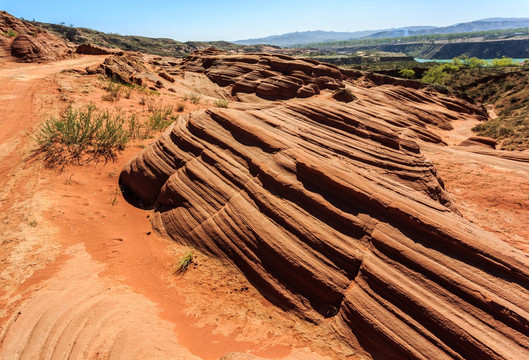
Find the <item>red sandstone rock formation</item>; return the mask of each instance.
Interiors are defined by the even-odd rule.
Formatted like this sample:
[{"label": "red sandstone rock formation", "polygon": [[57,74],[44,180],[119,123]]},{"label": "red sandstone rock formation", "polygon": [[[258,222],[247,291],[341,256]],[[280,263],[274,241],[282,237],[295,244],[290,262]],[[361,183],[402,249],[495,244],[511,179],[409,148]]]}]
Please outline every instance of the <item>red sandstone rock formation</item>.
[{"label": "red sandstone rock formation", "polygon": [[122,51],[114,49],[110,49],[98,46],[91,44],[82,44],[76,47],[76,53],[80,54],[93,55],[109,55],[111,54],[122,55],[125,53]]},{"label": "red sandstone rock formation", "polygon": [[11,55],[19,61],[30,62],[36,62],[56,60],[63,58],[72,53],[72,50],[68,47],[64,41],[40,28],[32,25],[28,22],[16,18],[5,12],[0,12],[0,36],[7,37],[10,43]]},{"label": "red sandstone rock formation", "polygon": [[459,144],[458,146],[463,147],[466,151],[501,158],[521,162],[529,163],[529,150],[521,151],[510,151],[496,150],[497,141],[491,138],[478,136],[472,136]]},{"label": "red sandstone rock formation", "polygon": [[247,93],[255,93],[261,97],[269,99],[290,99],[296,97],[305,97],[319,93],[319,90],[328,89],[334,90],[344,86],[342,73],[336,66],[305,59],[296,59],[282,55],[258,54],[229,54],[221,51],[207,50],[205,51],[198,51],[184,60],[181,66],[181,70],[203,73],[214,82],[223,87],[230,86],[234,95],[240,92]]},{"label": "red sandstone rock formation", "polygon": [[460,143],[459,146],[478,146],[483,147],[489,149],[496,149],[497,141],[494,139],[487,137],[477,136],[473,136],[469,138]]},{"label": "red sandstone rock formation", "polygon": [[[232,91],[258,91],[259,87],[271,90],[276,83],[281,98],[296,97],[295,85],[314,84],[314,77],[326,76],[350,87],[359,100],[345,104],[329,99],[290,100],[276,105],[247,111],[218,109],[195,113],[180,119],[158,140],[132,160],[121,172],[120,183],[140,206],[156,208],[154,227],[175,240],[222,258],[239,268],[266,297],[279,306],[314,322],[334,317],[337,329],[347,341],[358,346],[377,359],[519,359],[529,357],[529,263],[526,256],[458,215],[432,164],[424,159],[416,142],[403,137],[411,134],[427,141],[442,142],[428,127],[450,128],[450,121],[457,118],[460,110],[469,116],[481,117],[480,109],[459,100],[440,98],[426,90],[398,86],[354,85],[354,80],[327,67],[312,63],[262,55],[230,56],[211,53],[189,58],[182,67],[187,71],[201,71],[219,85],[232,87]],[[294,70],[301,70],[311,81],[292,75]]]},{"label": "red sandstone rock formation", "polygon": [[134,84],[143,85],[141,79],[141,74],[146,73],[147,69],[143,62],[143,60],[139,55],[129,54],[111,56],[105,59],[104,63],[99,68],[99,70],[109,77],[126,84]]}]

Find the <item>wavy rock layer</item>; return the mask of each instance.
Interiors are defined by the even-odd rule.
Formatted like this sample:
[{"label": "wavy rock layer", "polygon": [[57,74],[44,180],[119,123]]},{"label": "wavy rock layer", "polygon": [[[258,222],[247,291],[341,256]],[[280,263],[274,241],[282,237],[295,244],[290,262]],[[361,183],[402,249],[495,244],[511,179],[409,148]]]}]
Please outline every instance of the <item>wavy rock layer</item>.
[{"label": "wavy rock layer", "polygon": [[[18,61],[31,62],[36,62],[57,60],[65,57],[72,53],[72,51],[63,40],[28,22],[20,20],[5,12],[0,12],[0,37],[9,42],[10,52],[13,57]],[[7,38],[6,35],[13,36]]]},{"label": "wavy rock layer", "polygon": [[184,60],[180,68],[185,71],[204,73],[210,80],[221,86],[230,86],[232,94],[243,93],[254,93],[261,97],[271,99],[290,99],[296,97],[308,97],[318,94],[320,89],[330,89],[334,90],[344,86],[340,69],[332,65],[328,65],[309,60],[297,60],[289,56],[261,54],[229,54],[218,51],[200,51],[190,56]]},{"label": "wavy rock layer", "polygon": [[142,206],[156,208],[155,227],[179,242],[193,246],[231,262],[240,269],[267,298],[284,309],[294,311],[315,323],[330,317],[347,342],[360,344],[365,351],[376,359],[519,359],[529,357],[529,269],[528,258],[483,230],[466,221],[451,209],[452,204],[432,164],[423,158],[416,143],[398,134],[406,135],[411,121],[416,120],[415,134],[430,134],[426,126],[447,126],[460,110],[454,102],[429,95],[424,91],[391,86],[369,87],[356,86],[355,93],[360,100],[347,104],[316,99],[295,100],[254,110],[210,110],[179,119],[162,137],[132,160],[121,173],[120,182]]}]

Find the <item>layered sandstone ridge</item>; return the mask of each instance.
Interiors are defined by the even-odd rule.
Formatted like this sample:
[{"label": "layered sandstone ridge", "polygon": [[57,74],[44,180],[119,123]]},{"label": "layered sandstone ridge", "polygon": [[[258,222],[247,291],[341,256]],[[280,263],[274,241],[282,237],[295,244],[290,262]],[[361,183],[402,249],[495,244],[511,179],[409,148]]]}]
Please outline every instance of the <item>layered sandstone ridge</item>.
[{"label": "layered sandstone ridge", "polygon": [[[282,308],[315,322],[331,321],[350,345],[376,359],[519,359],[529,357],[529,263],[525,255],[459,216],[433,165],[422,156],[414,138],[441,143],[431,128],[450,128],[450,121],[465,116],[481,117],[479,108],[454,99],[439,97],[423,89],[391,85],[377,86],[363,75],[353,78],[341,73],[341,83],[359,99],[345,105],[323,95],[272,103],[248,110],[216,109],[193,113],[178,120],[158,140],[135,157],[122,171],[119,183],[140,206],[156,208],[154,227],[179,242],[212,254],[239,268],[265,297]],[[193,70],[190,64],[211,63],[207,76],[233,92],[239,78],[213,71],[228,66],[213,54],[186,60],[185,71]]]},{"label": "layered sandstone ridge", "polygon": [[5,47],[9,49],[9,54],[0,52],[0,58],[10,54],[16,61],[30,62],[37,62],[57,60],[63,58],[72,53],[72,51],[68,46],[65,41],[28,22],[14,17],[6,12],[0,12],[0,47]]},{"label": "layered sandstone ridge", "polygon": [[197,93],[223,99],[262,104],[266,100],[273,101],[323,97],[328,98],[332,96],[339,98],[335,92],[346,91],[351,93],[355,104],[347,104],[356,119],[374,119],[403,137],[444,144],[437,130],[452,130],[451,121],[472,118],[482,120],[487,119],[487,112],[483,107],[455,98],[451,98],[438,93],[419,82],[399,79],[383,75],[340,69],[330,64],[326,64],[306,59],[298,59],[284,55],[264,54],[237,54],[214,50],[201,50],[182,60],[157,58],[147,60],[142,55],[129,53],[110,57],[96,70],[125,84],[138,84],[154,89],[166,88],[174,91],[175,83],[190,85]]}]

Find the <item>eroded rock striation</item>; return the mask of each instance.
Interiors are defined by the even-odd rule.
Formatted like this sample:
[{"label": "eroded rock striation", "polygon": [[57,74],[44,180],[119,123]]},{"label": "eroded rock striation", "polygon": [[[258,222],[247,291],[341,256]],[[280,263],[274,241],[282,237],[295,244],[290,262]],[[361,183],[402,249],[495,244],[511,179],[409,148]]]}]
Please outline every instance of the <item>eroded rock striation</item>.
[{"label": "eroded rock striation", "polygon": [[204,50],[196,52],[184,60],[180,66],[181,70],[203,73],[216,84],[225,87],[230,86],[232,94],[243,93],[254,93],[263,98],[272,99],[289,99],[297,97],[306,97],[317,94],[319,90],[328,89],[334,90],[344,86],[342,72],[336,66],[307,59],[297,59],[283,55],[259,54],[232,54],[215,50]]},{"label": "eroded rock striation", "polygon": [[[321,96],[275,103],[249,110],[217,109],[198,112],[180,118],[155,142],[130,161],[120,174],[120,183],[141,206],[155,208],[154,227],[178,242],[192,246],[232,263],[274,304],[314,322],[333,321],[337,330],[351,346],[376,359],[519,359],[529,357],[529,262],[525,255],[459,216],[433,165],[422,156],[419,146],[409,135],[432,141],[428,127],[447,127],[462,108],[467,116],[482,116],[473,107],[457,100],[437,97],[423,89],[373,84],[358,78],[363,84],[342,77],[342,81],[359,99],[345,104]],[[185,66],[189,70],[191,63],[211,62],[208,76],[236,87],[241,75],[238,67],[225,75],[219,70],[223,65],[205,55],[202,60],[190,60]],[[289,62],[278,66],[289,70]]]},{"label": "eroded rock striation", "polygon": [[29,62],[37,62],[57,60],[69,55],[73,52],[68,46],[65,41],[30,23],[16,18],[5,12],[0,12],[0,36],[9,43],[10,50],[12,57],[18,61]]}]

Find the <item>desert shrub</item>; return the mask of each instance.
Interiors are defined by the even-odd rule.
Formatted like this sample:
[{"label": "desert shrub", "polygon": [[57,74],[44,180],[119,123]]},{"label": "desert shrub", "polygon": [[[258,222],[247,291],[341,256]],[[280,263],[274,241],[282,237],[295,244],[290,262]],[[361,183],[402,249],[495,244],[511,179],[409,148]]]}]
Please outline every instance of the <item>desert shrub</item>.
[{"label": "desert shrub", "polygon": [[189,99],[193,104],[197,104],[199,103],[201,99],[201,95],[197,94],[192,94]]},{"label": "desert shrub", "polygon": [[[464,66],[463,60],[463,56],[459,56],[461,57],[454,57],[450,63],[456,66],[461,67],[463,64]],[[466,56],[465,54],[464,56]]]},{"label": "desert shrub", "polygon": [[456,66],[460,68],[463,67],[475,68],[482,67],[486,67],[488,63],[484,60],[474,57],[469,58],[468,55],[464,54],[460,56],[452,59],[451,65],[452,65]]},{"label": "desert shrub", "polygon": [[[123,93],[122,85],[114,81],[110,80],[106,85],[106,89],[108,93],[103,96],[103,100],[112,102],[119,101]],[[129,96],[130,98],[130,93]]]},{"label": "desert shrub", "polygon": [[74,110],[70,108],[61,118],[52,118],[44,122],[34,136],[38,144],[37,153],[43,153],[48,166],[65,165],[69,163],[80,163],[95,160],[101,157],[107,160],[114,159],[118,151],[123,150],[128,139],[127,132],[124,126],[125,118],[120,114],[113,115],[106,111],[98,111],[94,105],[89,105],[84,109]]},{"label": "desert shrub", "polygon": [[185,109],[186,108],[185,105],[180,103],[180,104],[177,105],[176,111],[179,112],[183,112]]},{"label": "desert shrub", "polygon": [[415,76],[415,71],[411,69],[403,69],[399,71],[399,75],[404,78],[411,79],[413,79]]},{"label": "desert shrub", "polygon": [[460,68],[457,66],[449,63],[445,63],[447,64],[438,65],[431,68],[426,71],[421,80],[426,83],[444,85],[447,79],[449,78],[450,74],[457,72]]},{"label": "desert shrub", "polygon": [[479,59],[475,57],[473,57],[468,60],[468,67],[473,68],[480,68],[485,67],[487,66],[487,62],[485,60]]},{"label": "desert shrub", "polygon": [[176,118],[172,116],[173,110],[172,106],[153,105],[148,108],[151,113],[147,122],[147,125],[150,130],[154,130],[156,131],[163,130],[169,126]]},{"label": "desert shrub", "polygon": [[133,139],[142,138],[142,125],[137,119],[135,115],[133,115],[128,119],[128,124],[127,135],[129,139]]},{"label": "desert shrub", "polygon": [[131,86],[124,86],[122,92],[124,96],[126,99],[130,99],[132,93],[133,87]]},{"label": "desert shrub", "polygon": [[512,58],[504,57],[503,57],[500,59],[497,58],[492,60],[492,64],[490,64],[494,67],[504,67],[515,66],[516,64],[514,63]]},{"label": "desert shrub", "polygon": [[524,150],[529,149],[529,120],[523,112],[518,115],[507,115],[498,117],[479,124],[472,129],[474,131],[479,135],[495,138],[500,142],[500,148],[504,150]]},{"label": "desert shrub", "polygon": [[215,106],[221,108],[228,108],[229,104],[230,103],[226,100],[220,99],[218,101],[217,99],[214,103]]},{"label": "desert shrub", "polygon": [[194,257],[194,255],[192,251],[188,251],[185,255],[180,258],[178,262],[176,272],[185,272],[188,268],[191,263],[193,263]]},{"label": "desert shrub", "polygon": [[12,29],[9,29],[7,32],[2,34],[3,35],[9,37],[15,37],[19,34],[17,32]]}]

